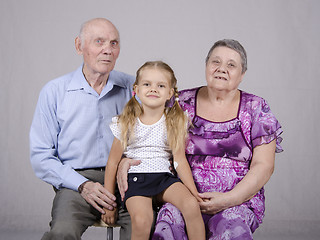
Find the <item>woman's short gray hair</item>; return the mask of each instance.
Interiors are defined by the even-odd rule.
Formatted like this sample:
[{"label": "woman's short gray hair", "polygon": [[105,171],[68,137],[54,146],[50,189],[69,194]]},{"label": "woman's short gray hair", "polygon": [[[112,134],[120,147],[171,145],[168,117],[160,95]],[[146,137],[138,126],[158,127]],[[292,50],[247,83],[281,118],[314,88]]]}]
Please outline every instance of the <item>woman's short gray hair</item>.
[{"label": "woman's short gray hair", "polygon": [[242,73],[246,72],[247,68],[247,56],[246,52],[244,48],[238,41],[231,39],[225,39],[215,42],[214,44],[209,51],[207,56],[206,59],[206,64],[207,64],[213,50],[217,47],[227,47],[234,50],[239,53],[240,57],[241,57]]}]

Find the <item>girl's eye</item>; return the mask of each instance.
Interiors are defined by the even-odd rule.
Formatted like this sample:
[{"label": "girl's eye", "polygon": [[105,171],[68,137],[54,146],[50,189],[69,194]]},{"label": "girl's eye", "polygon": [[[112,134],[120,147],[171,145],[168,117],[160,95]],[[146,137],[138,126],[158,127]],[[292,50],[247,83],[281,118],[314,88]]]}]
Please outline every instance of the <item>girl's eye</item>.
[{"label": "girl's eye", "polygon": [[143,86],[149,86],[149,84],[147,83],[143,83]]},{"label": "girl's eye", "polygon": [[160,88],[165,88],[165,85],[161,85],[163,84],[159,85]]}]

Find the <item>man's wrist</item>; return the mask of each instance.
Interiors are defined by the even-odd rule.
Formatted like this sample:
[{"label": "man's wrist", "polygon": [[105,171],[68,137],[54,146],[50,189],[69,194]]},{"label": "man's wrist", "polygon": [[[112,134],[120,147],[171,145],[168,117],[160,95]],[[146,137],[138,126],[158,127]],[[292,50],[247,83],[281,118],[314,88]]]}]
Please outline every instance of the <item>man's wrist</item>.
[{"label": "man's wrist", "polygon": [[81,194],[83,190],[85,184],[91,180],[88,180],[84,182],[78,187],[78,192]]}]

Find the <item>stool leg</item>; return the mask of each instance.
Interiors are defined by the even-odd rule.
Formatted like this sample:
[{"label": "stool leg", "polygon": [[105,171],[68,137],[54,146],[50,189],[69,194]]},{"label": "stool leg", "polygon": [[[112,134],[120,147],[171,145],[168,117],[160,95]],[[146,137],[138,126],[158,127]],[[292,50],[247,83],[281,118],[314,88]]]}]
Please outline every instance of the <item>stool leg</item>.
[{"label": "stool leg", "polygon": [[107,227],[107,240],[113,240],[113,227]]}]

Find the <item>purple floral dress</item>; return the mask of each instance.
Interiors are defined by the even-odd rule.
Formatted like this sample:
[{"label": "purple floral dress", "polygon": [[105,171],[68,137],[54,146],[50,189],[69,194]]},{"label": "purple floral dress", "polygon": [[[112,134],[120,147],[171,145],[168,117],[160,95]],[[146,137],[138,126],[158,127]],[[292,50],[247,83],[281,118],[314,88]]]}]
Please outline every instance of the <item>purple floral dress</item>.
[{"label": "purple floral dress", "polygon": [[[234,188],[243,178],[247,173],[249,169],[253,151],[255,147],[265,143],[269,143],[276,139],[276,152],[282,152],[280,144],[282,130],[280,124],[271,112],[269,107],[265,100],[257,96],[241,91],[241,94],[237,117],[231,120],[224,122],[213,122],[197,116],[196,101],[198,92],[200,88],[181,91],[179,101],[182,108],[187,111],[192,120],[193,126],[189,131],[189,135],[186,146],[186,155],[190,165],[195,182],[199,192],[227,192]],[[249,229],[249,235],[257,228],[262,221],[264,215],[265,203],[264,188],[262,188],[253,198],[239,206],[233,207],[215,215],[216,220],[211,220],[212,215],[203,215],[206,226],[207,239],[237,239],[237,238],[230,235],[237,235],[237,230],[242,228],[227,229],[223,224],[219,224],[215,221],[240,219],[241,224],[244,222]],[[160,211],[157,220],[156,230],[153,239],[160,239],[161,237],[165,239],[187,239],[184,229],[184,225],[181,213],[172,204],[165,204]],[[164,230],[170,225],[171,237],[164,235],[169,233]],[[249,239],[253,236],[246,238],[242,236],[239,239]]]}]

